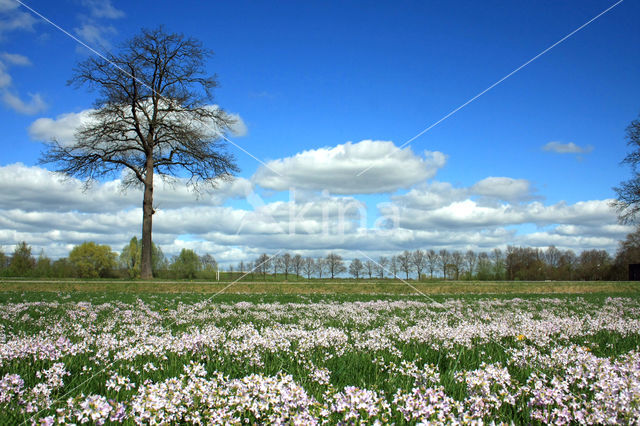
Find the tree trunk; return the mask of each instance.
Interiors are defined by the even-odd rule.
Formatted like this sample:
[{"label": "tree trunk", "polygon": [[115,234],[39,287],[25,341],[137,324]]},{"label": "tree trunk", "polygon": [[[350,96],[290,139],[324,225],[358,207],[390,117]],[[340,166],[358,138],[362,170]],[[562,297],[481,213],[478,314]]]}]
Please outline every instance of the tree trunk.
[{"label": "tree trunk", "polygon": [[143,208],[142,236],[141,259],[141,267],[140,271],[142,279],[153,279],[152,264],[152,229],[153,203],[153,161],[151,156],[148,155],[144,187]]}]

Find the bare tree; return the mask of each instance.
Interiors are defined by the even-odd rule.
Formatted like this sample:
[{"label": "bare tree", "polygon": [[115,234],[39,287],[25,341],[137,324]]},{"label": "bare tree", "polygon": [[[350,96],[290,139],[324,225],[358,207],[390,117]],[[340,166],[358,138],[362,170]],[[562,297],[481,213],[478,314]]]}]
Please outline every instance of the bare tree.
[{"label": "bare tree", "polygon": [[422,273],[426,266],[426,261],[425,252],[420,249],[418,249],[412,253],[411,257],[411,261],[416,269],[418,278],[420,282]]},{"label": "bare tree", "polygon": [[450,256],[449,252],[445,249],[441,249],[438,254],[438,263],[440,267],[440,269],[443,273],[443,276],[446,281],[447,278],[447,271],[450,260]]},{"label": "bare tree", "polygon": [[431,279],[433,278],[433,274],[437,267],[438,263],[438,256],[436,252],[432,249],[431,249],[427,251],[426,256],[427,262],[427,266],[429,270]]},{"label": "bare tree", "polygon": [[458,280],[463,262],[464,260],[462,254],[458,251],[454,251],[451,255],[451,263],[454,269],[455,273],[455,280]]},{"label": "bare tree", "polygon": [[270,262],[271,266],[272,266],[274,279],[277,281],[278,280],[277,275],[278,271],[283,269],[283,261],[282,256],[278,255],[276,255],[271,258]]},{"label": "bare tree", "polygon": [[630,165],[632,172],[632,179],[621,182],[620,186],[613,188],[617,195],[617,200],[612,202],[612,206],[616,208],[618,212],[618,218],[623,223],[629,223],[635,221],[640,210],[640,173],[639,169],[640,163],[640,119],[635,119],[627,128],[627,143],[633,150],[623,159],[622,163]]},{"label": "bare tree", "polygon": [[376,267],[375,263],[369,259],[364,262],[364,268],[368,275],[369,279],[372,279],[373,274]]},{"label": "bare tree", "polygon": [[392,274],[393,277],[391,278],[395,279],[397,278],[398,268],[398,260],[397,256],[392,256],[390,260],[390,270]]},{"label": "bare tree", "polygon": [[315,272],[316,268],[316,264],[313,258],[309,257],[307,257],[303,259],[302,267],[301,268],[303,273],[307,276],[307,280],[310,280],[311,275]]},{"label": "bare tree", "polygon": [[263,276],[263,280],[266,281],[266,275],[268,272],[270,268],[270,264],[271,260],[269,256],[266,254],[262,254],[257,258],[255,262],[256,266],[256,270],[257,272],[262,274]]},{"label": "bare tree", "polygon": [[292,259],[292,266],[293,270],[295,273],[297,278],[301,277],[300,276],[301,269],[303,265],[304,261],[303,257],[299,254],[296,254]]},{"label": "bare tree", "polygon": [[503,253],[501,249],[495,248],[492,252],[493,263],[494,269],[494,275],[496,280],[501,280],[505,278],[505,258]]},{"label": "bare tree", "polygon": [[290,254],[288,253],[284,253],[283,255],[279,257],[281,264],[281,268],[283,271],[285,275],[285,281],[289,280],[288,279],[288,275],[292,267],[292,258]]},{"label": "bare tree", "polygon": [[386,267],[388,266],[389,262],[388,258],[381,256],[378,260],[377,268],[380,279],[384,279],[384,275]]},{"label": "bare tree", "polygon": [[349,266],[349,273],[357,280],[360,276],[361,275],[363,270],[364,270],[364,266],[362,262],[357,258],[353,260],[352,260]]},{"label": "bare tree", "polygon": [[316,274],[317,272],[319,278],[322,279],[323,274],[325,274],[328,270],[328,263],[326,259],[324,258],[318,258],[316,262]]},{"label": "bare tree", "polygon": [[169,178],[186,174],[189,186],[198,191],[203,183],[213,187],[221,179],[230,179],[238,169],[232,156],[221,149],[220,137],[234,123],[230,116],[213,104],[213,90],[217,85],[215,77],[206,75],[205,65],[212,52],[204,48],[200,41],[177,34],[168,34],[161,28],[146,30],[122,45],[120,53],[98,58],[92,57],[78,64],[70,83],[79,86],[85,85],[100,92],[89,120],[78,129],[73,144],[66,144],[55,140],[47,144],[47,149],[40,162],[57,164],[57,172],[85,179],[87,184],[102,177],[116,175],[123,170],[128,172],[123,182],[124,186],[143,187],[143,204],[141,267],[141,278],[146,279],[152,278],[152,230],[154,175]]},{"label": "bare tree", "polygon": [[409,251],[405,250],[404,252],[397,256],[397,258],[399,265],[400,269],[406,274],[406,279],[408,280],[409,279],[409,275],[411,268],[411,254]]},{"label": "bare tree", "polygon": [[468,279],[472,279],[476,266],[477,260],[478,258],[476,253],[472,250],[468,250],[465,254],[464,256],[464,260],[465,262],[468,275]]},{"label": "bare tree", "polygon": [[327,267],[329,272],[331,275],[331,279],[334,279],[335,275],[342,273],[347,271],[344,265],[342,257],[338,255],[333,253],[329,253],[326,258]]}]

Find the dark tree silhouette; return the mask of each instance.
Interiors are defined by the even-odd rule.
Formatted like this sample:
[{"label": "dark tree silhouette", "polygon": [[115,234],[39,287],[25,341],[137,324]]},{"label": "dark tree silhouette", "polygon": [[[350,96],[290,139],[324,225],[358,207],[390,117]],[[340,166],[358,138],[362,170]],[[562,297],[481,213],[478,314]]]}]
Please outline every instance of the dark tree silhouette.
[{"label": "dark tree silhouette", "polygon": [[617,199],[611,205],[617,209],[619,220],[623,223],[627,223],[634,222],[640,210],[640,120],[636,118],[627,128],[627,143],[633,149],[624,159],[621,163],[630,165],[632,172],[632,178],[626,181],[621,182],[620,186],[613,188],[617,195]]},{"label": "dark tree silhouette", "polygon": [[77,132],[73,144],[50,141],[40,163],[56,163],[58,172],[84,179],[87,184],[104,177],[116,175],[124,169],[127,173],[122,185],[143,187],[143,209],[141,263],[141,279],[152,279],[152,228],[154,175],[164,178],[183,177],[192,189],[199,190],[203,184],[214,187],[218,180],[231,178],[233,173],[239,171],[232,156],[224,151],[221,137],[233,123],[233,119],[213,103],[213,90],[217,85],[216,78],[205,73],[205,62],[212,52],[204,48],[200,41],[180,34],[168,34],[161,27],[151,30],[142,30],[141,34],[124,43],[118,54],[109,54],[104,58],[91,58],[79,63],[69,84],[88,87],[100,93],[89,119]]}]

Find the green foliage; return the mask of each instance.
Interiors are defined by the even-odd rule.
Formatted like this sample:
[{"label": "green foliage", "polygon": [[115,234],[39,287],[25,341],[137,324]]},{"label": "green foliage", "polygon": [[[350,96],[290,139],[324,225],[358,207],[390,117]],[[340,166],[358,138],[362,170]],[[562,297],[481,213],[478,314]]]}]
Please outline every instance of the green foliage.
[{"label": "green foliage", "polygon": [[52,277],[61,278],[73,277],[75,275],[75,271],[73,266],[68,258],[61,258],[55,261],[54,261],[51,267],[51,273]]},{"label": "green foliage", "polygon": [[32,271],[35,265],[35,260],[31,254],[32,248],[23,241],[17,245],[12,256],[9,267],[11,276],[28,276]]},{"label": "green foliage", "polygon": [[42,250],[35,264],[34,273],[35,277],[52,277],[52,264],[51,259],[46,256]]},{"label": "green foliage", "polygon": [[[119,261],[122,268],[124,268],[128,277],[132,279],[136,278],[140,278],[140,271],[142,248],[142,241],[134,236],[126,246],[124,246],[119,257]],[[166,269],[166,264],[163,252],[159,247],[152,243],[152,271],[154,275],[160,274],[163,269]]]},{"label": "green foliage", "polygon": [[75,269],[78,276],[85,278],[91,278],[106,277],[110,275],[116,266],[116,254],[112,252],[108,245],[99,245],[94,242],[85,242],[72,249],[69,256],[69,260]]},{"label": "green foliage", "polygon": [[183,248],[180,254],[175,259],[170,269],[174,272],[176,278],[186,278],[191,279],[196,278],[197,273],[201,270],[201,262],[199,256],[192,250]]}]

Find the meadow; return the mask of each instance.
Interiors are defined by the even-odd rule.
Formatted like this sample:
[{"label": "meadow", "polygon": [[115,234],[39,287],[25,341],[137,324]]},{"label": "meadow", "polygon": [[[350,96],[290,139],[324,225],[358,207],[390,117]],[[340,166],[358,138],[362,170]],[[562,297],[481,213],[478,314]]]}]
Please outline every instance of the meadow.
[{"label": "meadow", "polygon": [[83,292],[51,287],[46,291],[27,283],[3,283],[0,295],[0,424],[38,424],[93,423],[156,424],[167,423],[222,424],[259,423],[276,424],[475,423],[482,422],[527,423],[637,424],[640,413],[640,296],[632,282],[613,288],[594,287],[584,292],[584,283],[565,284],[565,294],[523,291],[518,294],[396,294],[388,285],[383,294],[324,294],[319,291],[278,294],[279,287],[253,287],[264,290],[253,294],[207,294],[192,292],[128,292],[87,289]]}]

